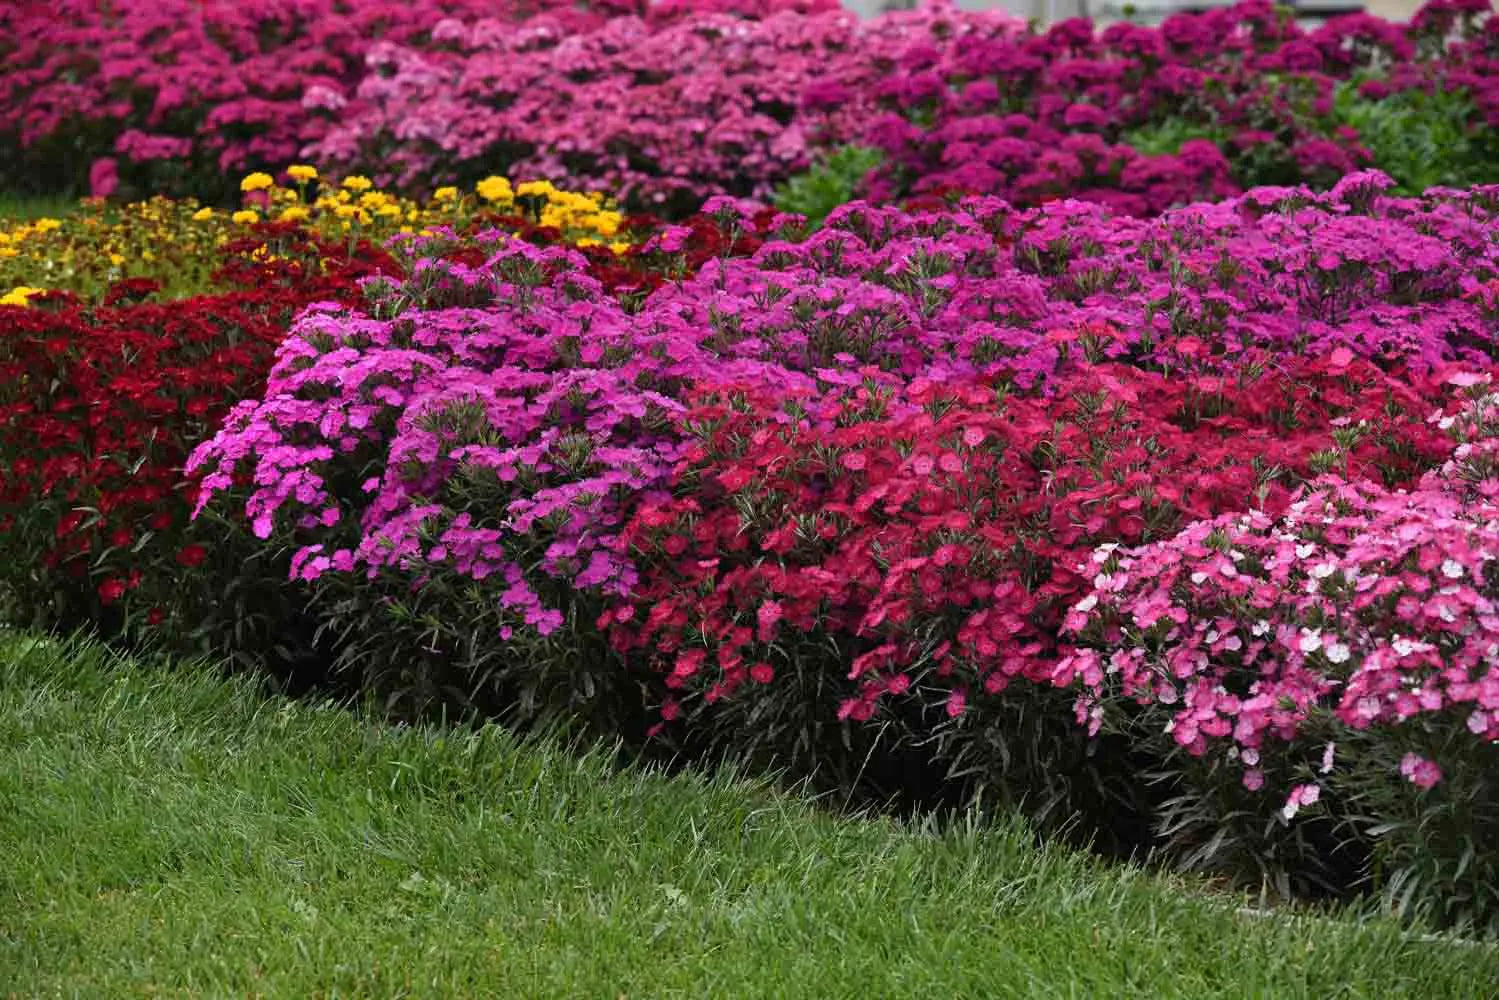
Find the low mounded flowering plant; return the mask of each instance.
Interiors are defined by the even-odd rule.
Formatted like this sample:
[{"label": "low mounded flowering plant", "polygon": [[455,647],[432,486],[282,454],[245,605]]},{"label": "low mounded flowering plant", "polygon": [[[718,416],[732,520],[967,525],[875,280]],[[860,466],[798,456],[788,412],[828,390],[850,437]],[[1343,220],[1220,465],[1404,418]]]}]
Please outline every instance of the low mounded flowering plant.
[{"label": "low mounded flowering plant", "polygon": [[[4,554],[0,599],[7,616],[41,628],[94,625],[108,633],[126,624],[160,626],[184,588],[173,578],[200,565],[212,554],[184,534],[197,487],[182,475],[187,451],[208,435],[233,400],[258,395],[271,357],[289,321],[307,302],[356,294],[355,280],[389,259],[364,243],[351,254],[289,230],[224,244],[215,281],[226,290],[181,301],[161,301],[157,283],[139,278],[115,282],[95,305],[65,292],[37,292],[21,307],[0,303],[0,549]],[[273,259],[261,253],[268,238],[280,249]]]},{"label": "low mounded flowering plant", "polygon": [[[1099,550],[1091,590],[1069,613],[1068,632],[1092,640],[1072,661],[1096,695],[1106,683],[1147,704],[1174,707],[1169,729],[1175,742],[1198,756],[1221,743],[1243,763],[1245,786],[1258,789],[1265,781],[1255,762],[1267,740],[1292,741],[1309,715],[1325,711],[1356,731],[1378,726],[1419,732],[1425,719],[1447,718],[1482,742],[1499,741],[1499,610],[1494,603],[1499,575],[1499,479],[1499,404],[1487,387],[1491,376],[1460,372],[1448,380],[1469,390],[1460,410],[1434,418],[1458,439],[1451,457],[1408,491],[1392,491],[1367,480],[1334,477],[1316,482],[1278,517],[1262,509],[1198,522],[1154,547]],[[1425,788],[1440,780],[1441,769],[1414,756],[1401,758],[1400,773]]]}]

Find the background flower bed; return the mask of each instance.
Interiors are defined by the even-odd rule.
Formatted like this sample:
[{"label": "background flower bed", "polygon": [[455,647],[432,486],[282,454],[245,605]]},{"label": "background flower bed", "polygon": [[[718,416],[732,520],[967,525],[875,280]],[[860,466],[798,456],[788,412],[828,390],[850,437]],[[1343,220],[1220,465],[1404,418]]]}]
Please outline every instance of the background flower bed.
[{"label": "background flower bed", "polygon": [[1069,195],[1102,201],[1116,211],[1144,214],[1262,184],[1331,183],[1346,171],[1371,164],[1392,173],[1408,189],[1494,180],[1495,23],[1482,0],[1435,0],[1407,27],[1362,16],[1339,18],[1309,33],[1261,0],[1201,15],[1175,15],[1157,29],[1070,21],[1037,33],[1004,16],[931,6],[862,22],[826,3],[508,8],[475,3],[312,5],[275,0],[261,5],[126,3],[107,16],[93,3],[70,8],[76,27],[62,29],[53,5],[26,2],[0,11],[0,104],[14,109],[12,135],[0,137],[0,158],[14,173],[107,193],[116,187],[220,196],[226,169],[279,168],[304,155],[418,194],[447,183],[471,184],[497,169],[525,176],[598,182],[632,206],[682,217],[714,193],[767,198],[777,185],[852,142],[879,149],[886,161],[864,193],[880,198],[948,190],[999,195],[1023,205]]}]

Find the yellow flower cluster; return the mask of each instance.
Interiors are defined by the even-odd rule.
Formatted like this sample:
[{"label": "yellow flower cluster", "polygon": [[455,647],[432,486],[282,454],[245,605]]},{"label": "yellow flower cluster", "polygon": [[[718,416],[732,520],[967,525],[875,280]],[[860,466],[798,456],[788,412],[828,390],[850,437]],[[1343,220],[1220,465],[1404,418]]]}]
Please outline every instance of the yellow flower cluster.
[{"label": "yellow flower cluster", "polygon": [[[513,188],[507,178],[492,175],[479,182],[476,189],[480,198],[499,211],[534,212],[533,219],[540,226],[552,228],[573,236],[572,242],[580,246],[599,246],[608,241],[611,248],[619,254],[628,248],[629,243],[615,240],[623,221],[623,215],[597,193],[585,194],[561,190],[545,180],[524,182]],[[445,195],[450,199],[458,197],[455,188],[441,188],[434,195],[434,200]]]},{"label": "yellow flower cluster", "polygon": [[[621,235],[623,216],[603,195],[564,191],[543,180],[514,184],[504,177],[487,177],[470,194],[452,186],[438,188],[424,203],[380,191],[369,178],[356,175],[334,182],[321,178],[313,165],[295,165],[286,171],[292,185],[280,186],[269,173],[253,172],[239,182],[247,202],[236,211],[216,209],[191,200],[154,199],[121,205],[89,198],[62,219],[40,219],[8,226],[0,218],[0,288],[16,288],[4,296],[5,304],[23,304],[36,287],[71,290],[92,298],[122,278],[145,277],[160,281],[167,296],[196,294],[213,289],[212,273],[221,263],[216,249],[229,240],[247,236],[261,222],[296,223],[326,238],[384,242],[400,234],[430,234],[440,226],[461,230],[483,212],[524,217],[533,224],[558,230],[564,240],[583,247],[606,246],[620,254],[631,246]],[[258,259],[274,255],[267,249]]]},{"label": "yellow flower cluster", "polygon": [[[209,288],[211,272],[219,265],[215,249],[228,237],[228,218],[198,217],[200,206],[192,200],[153,199],[118,206],[89,198],[60,219],[48,218],[8,225],[0,219],[0,288],[19,287],[69,290],[90,298],[99,296],[112,282],[131,277],[149,277],[160,281],[168,294],[192,294]],[[19,304],[13,291],[7,298],[9,304]]]},{"label": "yellow flower cluster", "polygon": [[44,290],[25,286],[17,286],[8,293],[0,295],[0,306],[28,306],[28,299],[34,295],[39,294]]}]

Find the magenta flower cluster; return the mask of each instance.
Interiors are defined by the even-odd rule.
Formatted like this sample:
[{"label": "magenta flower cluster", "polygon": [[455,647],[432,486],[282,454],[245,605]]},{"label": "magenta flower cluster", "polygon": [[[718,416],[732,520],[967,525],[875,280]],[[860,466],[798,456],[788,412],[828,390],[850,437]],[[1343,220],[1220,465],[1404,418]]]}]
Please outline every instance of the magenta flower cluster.
[{"label": "magenta flower cluster", "polygon": [[[1461,90],[1471,94],[1476,107],[1473,130],[1499,125],[1499,88],[1494,44],[1499,25],[1485,0],[1437,0],[1406,26],[1359,14],[1335,18],[1313,30],[1303,29],[1267,0],[1250,0],[1197,15],[1172,15],[1156,30],[1120,22],[1101,29],[1082,19],[1063,22],[1040,34],[1025,33],[948,53],[934,48],[914,51],[876,90],[879,113],[866,135],[890,160],[873,194],[953,190],[995,193],[1019,204],[1068,197],[1099,201],[1117,212],[1148,214],[1196,200],[1220,198],[1250,184],[1307,183],[1326,185],[1354,169],[1374,165],[1359,135],[1332,115],[1334,88],[1340,81],[1363,81],[1360,93],[1373,100],[1401,91]],[[1140,132],[1174,127],[1176,149],[1142,151]],[[848,93],[822,88],[808,100],[844,101]]]},{"label": "magenta flower cluster", "polygon": [[[1370,162],[1359,136],[1331,115],[1333,86],[1359,80],[1367,97],[1410,91],[1463,91],[1473,98],[1473,129],[1499,123],[1494,20],[1481,0],[1433,0],[1408,27],[1359,15],[1306,32],[1261,0],[1206,14],[1174,16],[1157,29],[1068,21],[1041,32],[998,12],[965,12],[938,4],[861,21],[828,0],[684,0],[664,5],[605,0],[586,6],[449,0],[428,4],[307,0],[25,3],[0,7],[0,106],[11,110],[0,130],[0,157],[89,182],[99,195],[124,182],[169,184],[307,159],[417,191],[494,174],[596,181],[634,206],[685,215],[714,193],[761,198],[824,152],[849,143],[873,145],[888,159],[865,193],[873,199],[951,191],[997,195],[1022,206],[1065,196],[1101,202],[1116,213],[1146,214],[1268,183],[1327,183]],[[1177,136],[1161,150],[1140,136],[1154,128]]]},{"label": "magenta flower cluster", "polygon": [[[314,307],[298,320],[280,351],[264,399],[240,405],[192,460],[204,474],[202,503],[233,484],[237,468],[253,472],[246,512],[260,538],[281,526],[303,540],[294,572],[307,580],[329,571],[447,566],[469,579],[505,578],[503,603],[543,630],[556,627],[556,610],[543,607],[511,543],[541,547],[540,571],[578,586],[626,596],[636,578],[616,531],[633,504],[666,488],[691,435],[679,419],[692,395],[710,385],[768,385],[801,397],[830,387],[1005,378],[1021,391],[1048,393],[1055,374],[1073,363],[1122,363],[1185,373],[1233,375],[1302,355],[1368,359],[1420,374],[1454,362],[1493,363],[1494,191],[1411,200],[1383,197],[1380,175],[1358,175],[1328,194],[1263,190],[1218,206],[1198,206],[1151,220],[1113,219],[1098,207],[1068,202],[1020,212],[994,199],[969,200],[959,211],[916,214],[855,204],[834,215],[828,228],[800,243],[769,237],[752,256],[711,260],[692,278],[664,286],[631,309],[604,291],[577,252],[502,238],[482,269],[443,260],[434,242],[414,238],[409,279],[371,281],[365,313]],[[482,488],[491,505],[479,510],[465,498]],[[679,232],[667,228],[655,245],[670,248]]]}]

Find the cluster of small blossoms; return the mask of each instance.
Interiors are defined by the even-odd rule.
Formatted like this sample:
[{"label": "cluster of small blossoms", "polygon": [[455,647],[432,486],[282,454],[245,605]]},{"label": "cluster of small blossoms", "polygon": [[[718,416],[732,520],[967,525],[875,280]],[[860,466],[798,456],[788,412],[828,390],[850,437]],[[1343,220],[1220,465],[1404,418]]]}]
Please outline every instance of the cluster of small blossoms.
[{"label": "cluster of small blossoms", "polygon": [[[311,310],[298,320],[279,353],[263,399],[236,407],[215,437],[198,448],[188,467],[204,472],[199,507],[230,486],[241,463],[253,470],[254,489],[244,508],[257,537],[269,537],[279,524],[301,542],[293,575],[311,581],[326,571],[448,569],[472,580],[504,580],[499,604],[544,634],[561,624],[558,609],[545,607],[528,572],[616,595],[629,592],[636,578],[616,538],[628,499],[660,488],[681,456],[680,435],[671,429],[681,383],[708,376],[716,362],[691,340],[644,328],[586,272],[586,261],[573,250],[540,247],[492,234],[499,247],[480,268],[435,257],[419,258],[406,280],[370,282],[370,312]],[[344,467],[363,456],[366,470],[355,493],[334,488]]]},{"label": "cluster of small blossoms", "polygon": [[[1331,476],[1316,482],[1280,516],[1258,510],[1196,522],[1174,537],[1141,548],[1101,547],[1093,557],[1093,587],[1069,612],[1065,631],[1081,646],[1071,655],[1085,690],[1078,709],[1096,727],[1102,723],[1100,700],[1111,689],[1168,713],[1171,738],[1190,753],[1226,752],[1242,764],[1244,786],[1256,790],[1265,783],[1258,761],[1267,742],[1293,743],[1312,718],[1329,716],[1353,730],[1388,729],[1396,738],[1448,721],[1480,741],[1499,741],[1499,509],[1495,501],[1496,402],[1487,375],[1461,371],[1448,379],[1461,404],[1432,419],[1454,436],[1452,455],[1407,492]],[[1413,750],[1400,760],[1400,774],[1423,788],[1442,778],[1439,765]],[[1315,800],[1293,791],[1287,813]]]}]

